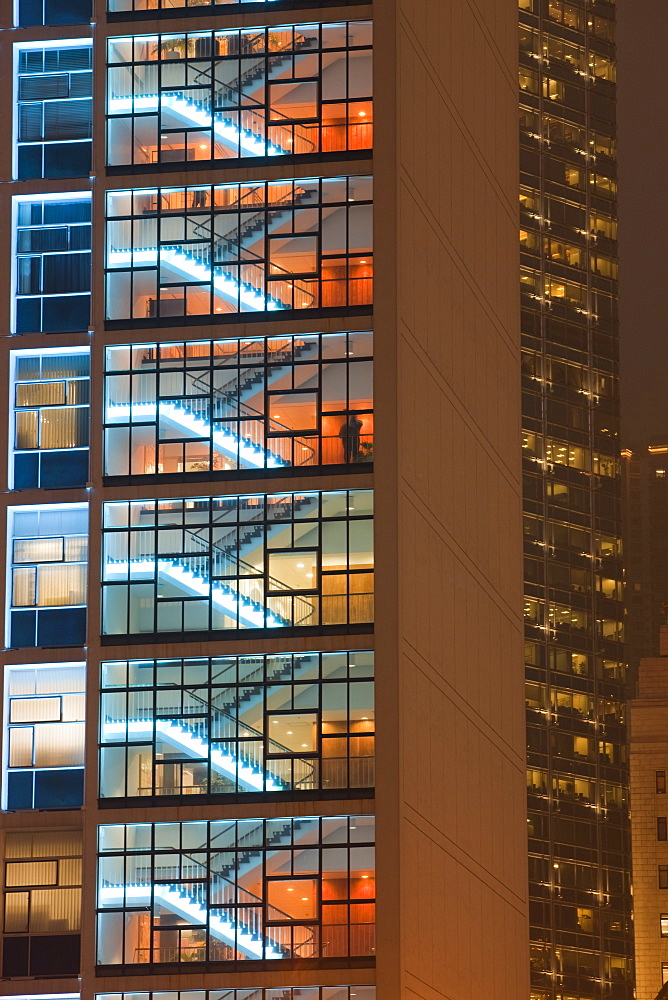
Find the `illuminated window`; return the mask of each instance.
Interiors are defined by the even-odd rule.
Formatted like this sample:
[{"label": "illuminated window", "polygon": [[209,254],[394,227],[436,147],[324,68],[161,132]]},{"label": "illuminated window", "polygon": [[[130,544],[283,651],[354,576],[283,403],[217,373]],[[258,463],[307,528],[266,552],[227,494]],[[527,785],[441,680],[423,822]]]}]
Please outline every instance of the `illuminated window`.
[{"label": "illuminated window", "polygon": [[[272,182],[113,192],[107,194],[107,316],[109,320],[145,319],[150,326],[157,317],[193,317],[367,305],[372,302],[372,227],[371,178],[363,176]],[[305,252],[304,239],[318,237],[314,277],[312,251]]]},{"label": "illuminated window", "polygon": [[87,531],[88,513],[86,504],[62,504],[37,507],[17,507],[9,509],[11,585],[8,597],[10,617],[8,645],[18,647],[41,646],[71,646],[85,642],[87,561],[88,543]]},{"label": "illuminated window", "polygon": [[150,165],[156,163],[307,154],[372,147],[373,118],[371,56],[371,22],[361,21],[194,33],[111,38],[108,42],[108,162],[112,165]]},{"label": "illuminated window", "polygon": [[[208,6],[223,8],[230,5],[236,5],[240,3],[271,3],[273,0],[107,0],[107,11],[112,12],[124,12],[150,10],[154,14],[166,9],[177,8]],[[222,9],[215,13],[225,13]]]},{"label": "illuminated window", "polygon": [[[274,1000],[278,997],[282,1000],[376,1000],[376,986],[353,986],[319,987],[284,987],[240,989],[225,989],[223,997],[219,990],[189,990],[185,992],[160,990],[160,1000],[249,1000],[249,992],[253,1000]],[[136,1000],[136,993],[115,993],[113,994],[95,994],[95,1000]],[[149,1000],[150,994],[145,994],[143,1000]],[[78,1000],[78,998],[72,997],[63,1000]]]},{"label": "illuminated window", "polygon": [[87,348],[12,352],[12,404],[14,416],[13,461],[13,489],[37,487],[49,488],[85,485],[88,479],[89,399],[89,352]]},{"label": "illuminated window", "polygon": [[92,106],[92,49],[90,40],[82,40],[57,48],[55,43],[46,47],[18,47],[17,164],[16,176],[20,179],[51,177],[55,178],[88,176],[91,166]]},{"label": "illuminated window", "polygon": [[301,960],[355,956],[373,961],[375,953],[375,904],[374,819],[365,815],[315,818],[111,825],[99,826],[97,962],[99,966],[158,965],[166,963],[225,962],[252,959]]},{"label": "illuminated window", "polygon": [[80,970],[81,882],[82,878],[82,833],[77,830],[64,831],[54,830],[41,832],[7,832],[5,836],[4,909],[2,974],[6,977],[77,977]]},{"label": "illuminated window", "polygon": [[236,469],[255,470],[371,462],[373,455],[372,368],[372,335],[364,332],[226,341],[129,345],[106,349],[105,468],[106,475],[139,475],[179,473],[223,473]]},{"label": "illuminated window", "polygon": [[[197,632],[338,625],[373,621],[373,544],[372,491],[349,491],[332,492],[105,503],[104,512],[103,634],[107,635]],[[292,558],[288,566],[275,558],[283,554],[295,557],[301,552],[303,559]]]},{"label": "illuminated window", "polygon": [[6,667],[6,740],[5,809],[35,809],[79,807],[83,801],[84,729],[85,709],[85,664],[70,663],[35,666]]},{"label": "illuminated window", "polygon": [[156,660],[110,661],[102,664],[100,779],[101,797],[173,796],[345,788],[369,788],[373,787],[374,738],[373,654],[369,652],[337,652]]},{"label": "illuminated window", "polygon": [[15,199],[16,221],[16,278],[15,329],[16,333],[87,331],[89,322],[91,277],[91,194],[65,194],[56,196]]}]

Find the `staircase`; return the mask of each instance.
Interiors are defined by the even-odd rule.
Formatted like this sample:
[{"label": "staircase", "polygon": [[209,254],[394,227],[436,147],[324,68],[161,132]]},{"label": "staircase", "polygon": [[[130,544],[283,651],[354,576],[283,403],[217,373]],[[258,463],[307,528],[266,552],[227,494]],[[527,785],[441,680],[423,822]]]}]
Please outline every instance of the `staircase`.
[{"label": "staircase", "polygon": [[[172,383],[169,370],[161,371],[158,402],[155,401],[155,385],[151,375],[145,381],[143,375],[134,381],[130,404],[129,383],[122,386],[126,394],[119,399],[119,392],[106,401],[106,419],[109,423],[124,422],[158,422],[172,427],[188,439],[199,438],[218,453],[230,458],[242,468],[276,468],[311,464],[316,451],[305,439],[295,436],[290,428],[243,401],[243,397],[256,395],[257,391],[283,375],[287,368],[278,361],[246,370],[241,381],[237,381],[237,374],[232,368],[226,383],[221,387],[213,385],[213,377],[222,370],[213,368],[209,377],[191,375],[186,370],[186,397],[176,395],[181,380],[180,373]],[[295,357],[314,350],[313,344],[294,348]],[[266,447],[266,434],[276,435],[272,450]],[[170,382],[175,395],[170,395]],[[154,366],[153,359],[147,359]]]},{"label": "staircase", "polygon": [[[142,856],[133,856],[134,878],[124,883],[104,881],[97,891],[101,907],[154,907],[156,902],[189,925],[208,929],[211,936],[247,958],[256,959],[285,959],[295,957],[317,957],[317,944],[313,929],[306,925],[294,929],[304,932],[304,940],[295,944],[290,929],[283,926],[272,928],[274,935],[288,931],[287,939],[293,942],[291,948],[277,941],[264,926],[265,900],[241,885],[240,878],[256,870],[262,863],[265,851],[254,849],[242,850],[242,837],[236,847],[235,880],[229,877],[233,864],[213,867],[202,862],[202,855],[182,853],[178,865],[157,866],[150,870],[141,866]],[[285,824],[264,841],[264,848],[293,843],[293,829],[296,834],[304,824],[295,821]],[[211,897],[223,900],[227,897],[244,899],[242,905],[211,908]],[[195,851],[210,852],[216,840],[227,837],[232,826],[209,842],[200,845]],[[285,917],[286,924],[294,924],[293,918],[272,906],[274,913]],[[233,849],[235,845],[226,843],[220,849],[227,858],[227,848]],[[213,851],[209,856],[211,865],[215,866],[217,854]],[[253,839],[254,831],[246,834],[246,839]]]},{"label": "staircase", "polygon": [[[305,598],[290,594],[281,595],[281,591],[289,590],[284,583],[272,577],[266,578],[277,592],[272,598],[273,604],[280,607],[282,611],[270,610],[266,604],[241,593],[240,587],[244,584],[257,591],[264,591],[264,578],[259,575],[255,567],[235,554],[236,542],[227,545],[216,543],[211,545],[192,530],[184,528],[182,537],[177,530],[180,552],[172,554],[166,552],[157,557],[153,548],[153,538],[142,533],[135,538],[134,556],[118,558],[113,555],[116,536],[109,537],[105,569],[105,579],[159,579],[166,581],[188,596],[207,598],[213,607],[246,628],[272,628],[296,626],[313,623],[314,605]],[[240,537],[243,544],[261,536],[263,529],[259,524],[251,527]],[[227,584],[218,577],[233,577],[236,573],[239,578]],[[163,530],[163,544],[167,541]]]},{"label": "staircase", "polygon": [[[239,308],[244,307],[252,311],[272,311],[295,308],[307,308],[316,304],[316,297],[305,281],[292,277],[291,273],[276,265],[272,265],[271,276],[276,297],[264,291],[265,284],[269,277],[269,263],[249,248],[263,232],[269,233],[279,228],[294,206],[308,205],[317,196],[314,191],[297,191],[286,194],[282,200],[286,207],[282,210],[272,203],[268,225],[264,211],[259,211],[236,230],[232,229],[224,236],[213,234],[209,226],[193,220],[197,235],[193,241],[138,248],[109,249],[107,257],[108,268],[147,267],[168,267],[180,278],[194,283],[210,285],[221,298]],[[244,205],[243,198],[238,207],[243,210],[253,204]],[[230,214],[228,218],[233,222],[238,216]]]},{"label": "staircase", "polygon": [[200,883],[186,887],[167,883],[134,883],[127,884],[105,884],[99,888],[100,903],[104,906],[117,906],[150,907],[153,902],[159,902],[174,915],[195,926],[208,927],[210,935],[250,959],[277,959],[293,957],[289,951],[262,933],[262,908],[245,906],[235,909],[224,909],[208,910],[208,886]]},{"label": "staircase", "polygon": [[[117,93],[124,88],[118,87],[108,101],[108,115],[155,114],[162,112],[161,129],[170,127],[165,115],[173,116],[177,124],[196,129],[213,130],[214,138],[238,153],[256,156],[273,156],[315,151],[316,147],[305,128],[273,109],[271,122],[265,105],[250,96],[253,83],[262,83],[266,72],[265,56],[262,52],[256,64],[228,84],[215,80],[210,71],[202,70],[196,75],[194,86],[164,89],[159,92],[134,96],[130,93]],[[291,63],[293,52],[310,45],[308,39],[298,38],[284,55],[276,55],[277,50],[270,50],[273,76],[281,65]],[[163,78],[168,80],[170,60],[162,60]],[[264,36],[258,36],[260,44],[264,46]],[[269,131],[276,141],[266,139]],[[241,106],[241,88],[243,88],[243,106]],[[132,81],[128,75],[128,91]],[[276,118],[288,123],[282,125]]]},{"label": "staircase", "polygon": [[[301,789],[314,787],[315,766],[309,759],[293,758],[293,751],[272,739],[266,739],[270,754],[286,754],[293,767],[293,782],[287,782],[269,769],[271,764],[264,761],[265,735],[241,721],[239,712],[235,715],[215,705],[211,705],[191,690],[187,690],[188,698],[204,708],[199,717],[192,715],[185,718],[179,707],[170,708],[161,707],[158,719],[151,697],[145,697],[145,704],[138,704],[137,692],[133,698],[132,717],[119,719],[107,715],[101,724],[104,743],[143,739],[151,742],[156,734],[188,759],[210,765],[212,771],[231,781],[242,790],[280,792],[295,788]],[[211,745],[210,731],[219,732],[231,729],[234,733],[239,729],[243,734],[243,740],[215,740],[215,745]],[[252,707],[248,689],[235,705],[237,709],[246,701],[248,708]]]},{"label": "staircase", "polygon": [[[291,462],[261,445],[250,436],[236,435],[229,429],[212,431],[209,401],[206,397],[192,397],[187,399],[166,401],[162,399],[159,404],[148,402],[135,402],[132,406],[113,403],[108,404],[108,415],[110,420],[156,421],[173,427],[190,438],[197,437],[212,444],[215,451],[239,462],[240,467],[263,468],[276,468],[290,466]],[[246,422],[250,431],[257,426],[256,436],[264,441],[264,433],[259,421],[250,421]],[[262,417],[258,411],[252,411]]]}]

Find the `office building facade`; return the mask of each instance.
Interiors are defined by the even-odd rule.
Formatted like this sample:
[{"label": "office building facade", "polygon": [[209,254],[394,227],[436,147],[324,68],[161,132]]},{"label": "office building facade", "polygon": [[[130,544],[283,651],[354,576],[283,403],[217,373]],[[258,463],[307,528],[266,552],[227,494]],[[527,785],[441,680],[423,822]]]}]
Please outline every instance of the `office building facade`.
[{"label": "office building facade", "polygon": [[668,629],[664,623],[657,634],[658,655],[640,659],[636,694],[630,705],[630,782],[633,799],[632,840],[634,887],[634,925],[636,980],[636,995],[639,1000],[654,1000],[668,981],[668,839],[666,811],[666,768],[668,764],[668,744],[666,740],[666,724],[668,720]]},{"label": "office building facade", "polygon": [[[503,1000],[528,990],[520,592],[519,348],[517,330],[515,15],[502,0],[434,23],[412,4],[255,0],[17,0],[2,11],[4,122],[0,196],[6,226],[0,267],[6,451],[2,832],[3,867],[2,992],[8,996],[126,1000],[356,1000],[475,995],[489,981],[480,954],[492,960]],[[464,71],[482,88],[461,87]]]},{"label": "office building facade", "polygon": [[668,538],[665,527],[668,504],[668,446],[665,437],[652,437],[644,447],[627,448],[622,451],[624,484],[625,574],[626,578],[625,601],[626,612],[625,639],[629,669],[629,686],[633,695],[641,659],[658,656],[660,628],[665,621],[665,605],[668,600]]},{"label": "office building facade", "polygon": [[525,589],[530,897],[532,996],[537,999],[632,997],[630,874],[624,693],[617,324],[616,317],[615,4],[520,0],[521,275],[523,371]]}]

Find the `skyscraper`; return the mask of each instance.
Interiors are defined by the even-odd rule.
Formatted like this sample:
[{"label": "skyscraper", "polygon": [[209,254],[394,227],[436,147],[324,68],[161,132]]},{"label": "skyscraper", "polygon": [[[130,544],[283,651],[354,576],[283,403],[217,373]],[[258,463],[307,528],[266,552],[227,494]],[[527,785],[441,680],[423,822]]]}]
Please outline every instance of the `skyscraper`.
[{"label": "skyscraper", "polygon": [[353,1000],[479,996],[493,978],[499,1000],[526,996],[526,833],[522,707],[516,89],[516,17],[504,0],[432,10],[409,3],[255,0],[67,0],[18,0],[1,8],[3,93],[1,301],[8,482],[1,502],[7,522],[2,785],[3,995],[66,1000]]},{"label": "skyscraper", "polygon": [[616,225],[614,3],[520,0],[520,114],[524,467],[530,899],[532,990],[533,999],[632,997],[627,776],[625,752],[619,449]]}]

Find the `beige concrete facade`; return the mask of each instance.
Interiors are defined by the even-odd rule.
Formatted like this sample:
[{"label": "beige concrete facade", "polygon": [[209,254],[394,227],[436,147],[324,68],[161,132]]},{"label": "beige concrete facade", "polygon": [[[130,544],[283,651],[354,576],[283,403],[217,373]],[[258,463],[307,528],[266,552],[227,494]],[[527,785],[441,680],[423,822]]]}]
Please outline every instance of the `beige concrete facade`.
[{"label": "beige concrete facade", "polygon": [[374,474],[379,508],[377,651],[388,672],[378,683],[380,742],[377,792],[379,885],[378,986],[381,999],[442,997],[463,1000],[483,994],[493,979],[495,995],[508,1000],[527,996],[525,883],[524,736],[519,652],[520,556],[516,541],[521,487],[516,443],[519,424],[516,270],[516,90],[515,11],[503,2],[435,4],[396,1],[375,7],[377,130],[375,155],[378,292],[376,297],[378,418],[383,430]]},{"label": "beige concrete facade", "polygon": [[[653,1000],[668,977],[668,936],[661,937],[661,914],[668,914],[668,888],[660,888],[659,866],[668,866],[668,840],[660,840],[657,819],[668,817],[668,801],[666,793],[657,790],[665,786],[656,773],[668,771],[668,627],[664,625],[661,629],[660,657],[640,660],[637,698],[631,702],[630,723],[630,784],[632,799],[631,821],[634,898],[634,926],[637,1000]],[[665,963],[666,973],[661,970]]]}]

